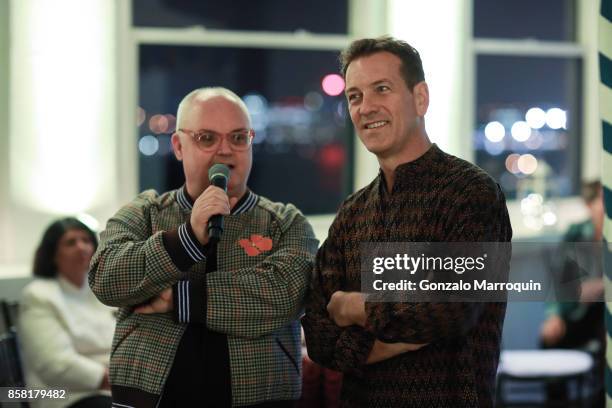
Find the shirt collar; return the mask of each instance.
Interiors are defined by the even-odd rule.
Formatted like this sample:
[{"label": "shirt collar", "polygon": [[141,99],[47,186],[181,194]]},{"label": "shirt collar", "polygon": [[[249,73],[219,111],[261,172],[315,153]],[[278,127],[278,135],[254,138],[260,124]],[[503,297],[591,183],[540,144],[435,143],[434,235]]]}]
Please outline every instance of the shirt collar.
[{"label": "shirt collar", "polygon": [[[252,209],[256,205],[258,200],[258,196],[251,191],[247,189],[246,193],[244,194],[231,211],[231,215],[235,215],[244,213]],[[193,207],[193,201],[187,193],[186,189],[186,185],[184,185],[176,191],[176,199],[182,209],[189,211],[191,211]]]},{"label": "shirt collar", "polygon": [[[394,171],[394,191],[395,189],[395,185],[402,186],[408,183],[421,183],[419,177],[431,172],[431,166],[438,160],[442,153],[436,143],[432,143],[429,149],[422,155],[415,160],[398,165]],[[384,195],[388,194],[384,173],[382,169],[379,169],[379,175],[378,177],[380,193]]]}]

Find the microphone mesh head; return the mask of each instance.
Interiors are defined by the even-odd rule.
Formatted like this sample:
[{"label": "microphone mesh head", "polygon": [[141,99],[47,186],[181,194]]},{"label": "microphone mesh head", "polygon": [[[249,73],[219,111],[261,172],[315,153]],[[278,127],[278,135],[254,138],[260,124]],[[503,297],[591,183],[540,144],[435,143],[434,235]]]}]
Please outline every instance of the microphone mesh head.
[{"label": "microphone mesh head", "polygon": [[230,171],[229,167],[227,165],[223,164],[215,164],[209,169],[208,173],[209,181],[212,181],[215,177],[219,177],[219,176],[223,177],[227,180],[229,179]]}]

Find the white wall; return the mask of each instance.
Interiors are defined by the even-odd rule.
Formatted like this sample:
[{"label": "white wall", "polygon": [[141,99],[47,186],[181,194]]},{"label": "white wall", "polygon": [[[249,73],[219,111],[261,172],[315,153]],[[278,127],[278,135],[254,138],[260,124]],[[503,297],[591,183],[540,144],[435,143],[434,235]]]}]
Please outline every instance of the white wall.
[{"label": "white wall", "polygon": [[8,203],[9,177],[8,146],[8,137],[9,129],[8,125],[9,93],[9,56],[8,52],[9,38],[9,0],[0,0],[0,123],[2,127],[0,129],[0,266],[9,260],[9,255],[7,247],[11,241],[7,226],[9,217]]},{"label": "white wall", "polygon": [[121,182],[117,169],[119,146],[122,140],[117,134],[117,84],[115,48],[116,34],[116,0],[2,0],[3,9],[0,14],[7,24],[0,24],[4,32],[0,36],[5,45],[0,57],[6,60],[0,65],[11,68],[0,81],[3,86],[9,86],[7,109],[0,109],[5,117],[0,123],[10,123],[10,128],[0,136],[2,171],[0,175],[2,198],[0,202],[0,277],[28,274],[32,256],[41,234],[52,219],[67,215],[88,214],[103,222],[120,206],[118,190]]}]

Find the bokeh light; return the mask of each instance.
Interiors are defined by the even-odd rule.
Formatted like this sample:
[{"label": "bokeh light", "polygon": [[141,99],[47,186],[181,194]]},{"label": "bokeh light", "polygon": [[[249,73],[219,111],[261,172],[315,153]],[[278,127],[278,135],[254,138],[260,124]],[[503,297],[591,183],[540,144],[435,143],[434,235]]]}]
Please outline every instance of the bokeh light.
[{"label": "bokeh light", "polygon": [[323,167],[328,170],[341,169],[344,165],[346,161],[345,152],[344,148],[338,144],[330,144],[323,147],[320,151],[320,162]]},{"label": "bokeh light", "polygon": [[543,222],[541,217],[535,216],[527,216],[523,218],[523,223],[529,228],[537,231],[541,230],[543,226]]},{"label": "bokeh light", "polygon": [[323,98],[321,94],[315,91],[311,91],[306,94],[304,98],[304,107],[308,110],[313,112],[320,110],[323,105]]},{"label": "bokeh light", "polygon": [[557,217],[555,213],[551,211],[546,211],[542,216],[542,218],[544,225],[549,226],[555,225],[557,221]]},{"label": "bokeh light", "polygon": [[523,142],[529,139],[531,132],[531,128],[526,122],[522,121],[517,121],[512,125],[511,132],[512,136],[516,141]]},{"label": "bokeh light", "polygon": [[154,136],[150,135],[146,135],[141,137],[139,141],[139,150],[143,155],[147,156],[151,156],[157,153],[159,149],[159,143],[158,139]]},{"label": "bokeh light", "polygon": [[527,197],[529,200],[538,205],[542,205],[544,201],[543,197],[541,194],[535,193],[529,193]]},{"label": "bokeh light", "polygon": [[520,155],[516,153],[511,153],[513,154],[508,155],[505,161],[505,164],[506,168],[510,173],[515,174],[519,173],[520,171],[518,167],[518,160],[520,157]]},{"label": "bokeh light", "polygon": [[253,115],[265,114],[268,104],[266,98],[261,95],[257,93],[251,93],[244,96],[243,100],[250,114]]},{"label": "bokeh light", "polygon": [[341,94],[344,90],[345,84],[344,79],[340,75],[336,74],[328,74],[323,78],[322,83],[322,88],[325,93],[330,96],[337,96]]},{"label": "bokeh light", "polygon": [[539,129],[543,127],[546,123],[546,113],[541,108],[537,107],[533,107],[526,112],[525,119],[529,126],[533,129]]},{"label": "bokeh light", "polygon": [[528,154],[524,154],[519,157],[517,163],[518,169],[523,173],[528,175],[533,174],[536,170],[538,166],[538,162],[534,155]]},{"label": "bokeh light", "polygon": [[552,129],[557,129],[566,128],[566,112],[559,108],[550,108],[546,113],[546,124]]},{"label": "bokeh light", "polygon": [[141,107],[137,107],[136,118],[137,116],[137,127],[140,127],[144,122],[146,118],[146,111]]},{"label": "bokeh light", "polygon": [[149,127],[152,133],[157,134],[166,133],[168,129],[169,125],[168,120],[164,115],[158,114],[154,114],[149,120]]},{"label": "bokeh light", "polygon": [[493,121],[488,123],[485,127],[484,132],[487,139],[492,142],[499,142],[503,140],[506,131],[504,127],[499,121]]},{"label": "bokeh light", "polygon": [[167,115],[163,115],[167,122],[166,130],[162,133],[174,133],[176,129],[176,117],[172,114],[165,114]]}]

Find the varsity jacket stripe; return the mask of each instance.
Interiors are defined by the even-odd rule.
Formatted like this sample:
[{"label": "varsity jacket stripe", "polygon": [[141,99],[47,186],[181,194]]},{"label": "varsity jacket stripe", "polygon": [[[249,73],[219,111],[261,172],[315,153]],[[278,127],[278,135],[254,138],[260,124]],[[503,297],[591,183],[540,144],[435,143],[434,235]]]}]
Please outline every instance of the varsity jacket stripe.
[{"label": "varsity jacket stripe", "polygon": [[[189,280],[178,282],[179,290],[174,290],[172,294],[178,297],[177,302],[180,306],[179,310],[175,309],[178,321],[182,323],[189,323],[191,314],[190,309],[193,305],[189,302],[189,298],[196,299],[205,299],[205,294],[202,289],[197,284],[191,285]],[[230,214],[236,215],[245,213],[254,208],[257,202],[257,195],[248,190],[246,194],[236,205]],[[185,227],[187,245],[183,245],[186,252],[189,252],[191,248],[196,248],[200,254],[201,252],[197,247],[199,243],[191,229],[188,233]],[[184,201],[179,201],[179,204],[186,210],[190,210],[193,206],[184,205]],[[197,323],[205,323],[204,314],[201,319],[197,319]],[[203,253],[200,259],[191,258],[196,262],[206,258]],[[195,310],[202,310],[202,304],[197,304]],[[179,229],[179,238],[181,229],[182,225]],[[183,197],[187,196],[183,192]],[[185,200],[189,201],[187,197]]]}]

